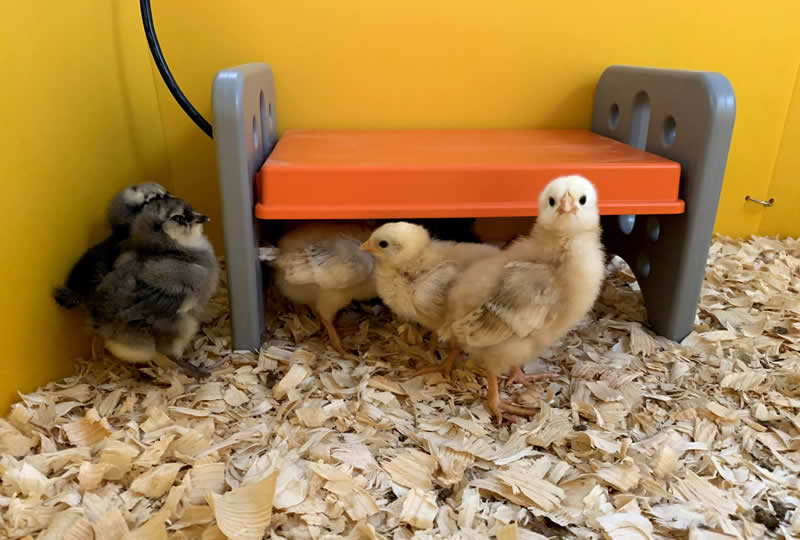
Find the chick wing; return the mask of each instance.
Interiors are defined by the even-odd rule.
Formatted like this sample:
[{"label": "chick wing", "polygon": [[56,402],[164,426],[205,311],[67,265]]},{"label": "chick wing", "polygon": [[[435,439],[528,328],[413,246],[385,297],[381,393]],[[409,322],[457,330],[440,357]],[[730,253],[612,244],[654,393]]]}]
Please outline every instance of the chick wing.
[{"label": "chick wing", "polygon": [[187,263],[169,258],[138,260],[134,258],[121,261],[109,275],[103,280],[98,288],[93,313],[98,314],[101,321],[116,321],[128,323],[142,322],[151,323],[156,320],[171,317],[190,308],[187,304],[196,294],[191,284],[201,282],[207,272],[204,268],[196,264]]},{"label": "chick wing", "polygon": [[562,301],[562,296],[557,286],[552,265],[540,263],[513,261],[505,264],[491,293],[483,303],[452,323],[452,329],[457,339],[469,347],[488,347],[499,343],[512,337],[526,337],[551,321],[557,314],[556,306]]},{"label": "chick wing", "polygon": [[445,261],[438,264],[419,277],[413,285],[412,300],[416,309],[424,320],[437,320],[441,318],[446,306],[448,292],[459,271],[459,265],[453,261]]},{"label": "chick wing", "polygon": [[281,253],[274,263],[284,271],[286,282],[298,285],[317,285],[324,289],[345,289],[359,285],[369,278],[373,271],[374,260],[369,254],[359,250],[359,243],[352,238],[344,236],[336,236],[331,238],[319,239],[307,245],[302,249]]}]

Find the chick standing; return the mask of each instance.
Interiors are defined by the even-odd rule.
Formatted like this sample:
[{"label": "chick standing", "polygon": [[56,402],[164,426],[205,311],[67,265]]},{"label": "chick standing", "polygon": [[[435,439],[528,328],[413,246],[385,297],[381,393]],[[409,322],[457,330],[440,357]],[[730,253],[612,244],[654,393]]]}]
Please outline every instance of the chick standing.
[{"label": "chick standing", "polygon": [[[529,236],[517,240],[500,254],[473,264],[458,279],[448,295],[448,320],[442,335],[454,338],[467,352],[484,366],[488,373],[487,404],[499,422],[504,412],[523,415],[532,414],[530,410],[518,407],[499,398],[497,376],[510,368],[520,375],[519,367],[557,341],[587,314],[598,296],[604,276],[604,251],[602,247],[596,189],[588,180],[579,176],[565,176],[551,181],[540,194],[538,218]],[[550,375],[534,375],[531,379],[544,378]]]},{"label": "chick standing", "polygon": [[167,190],[157,183],[143,183],[126,187],[113,198],[107,211],[107,217],[112,229],[111,234],[103,241],[89,248],[81,257],[70,271],[65,286],[55,289],[53,293],[56,302],[64,308],[71,309],[84,303],[89,295],[113,268],[114,262],[122,251],[122,243],[128,238],[130,224],[146,205],[153,201],[171,196]]},{"label": "chick standing", "polygon": [[[378,295],[389,308],[399,316],[416,322],[433,332],[430,349],[436,349],[439,329],[446,319],[447,295],[457,275],[470,263],[499,253],[499,248],[485,244],[436,240],[432,239],[425,227],[405,222],[395,222],[381,225],[360,248],[375,255],[377,261],[376,280]],[[417,371],[415,375],[437,371],[449,377],[453,362],[460,352],[459,346],[453,345],[444,363]]]},{"label": "chick standing", "polygon": [[365,225],[340,222],[310,222],[293,229],[280,238],[277,248],[271,247],[261,248],[259,257],[276,269],[275,281],[280,291],[292,301],[310,306],[315,315],[319,318],[329,337],[331,346],[342,355],[346,353],[334,324],[335,315],[354,300],[365,301],[377,297],[374,276],[375,258],[359,249],[359,245],[369,237],[370,229]]},{"label": "chick standing", "polygon": [[214,251],[203,232],[203,225],[209,218],[191,209],[190,205],[178,198],[166,198],[149,203],[132,222],[127,248],[115,262],[114,268],[88,298],[87,303],[94,328],[103,336],[106,348],[118,359],[133,363],[146,363],[161,353],[194,375],[208,375],[207,371],[192,365],[183,358],[184,350],[196,333],[207,304],[217,287],[219,271]]}]

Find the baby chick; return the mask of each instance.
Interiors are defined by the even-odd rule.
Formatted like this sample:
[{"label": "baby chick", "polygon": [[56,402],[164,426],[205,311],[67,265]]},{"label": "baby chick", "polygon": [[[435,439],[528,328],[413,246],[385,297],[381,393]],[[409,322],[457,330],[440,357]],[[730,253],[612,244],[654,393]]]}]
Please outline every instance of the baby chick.
[{"label": "baby chick", "polygon": [[[499,254],[475,263],[459,276],[448,297],[448,323],[444,325],[442,335],[453,338],[472,356],[484,365],[488,373],[487,405],[500,423],[504,412],[526,416],[533,412],[499,399],[497,375],[513,367],[516,375],[522,374],[519,367],[563,336],[588,313],[599,293],[604,276],[604,252],[602,244],[596,190],[588,180],[580,176],[564,176],[551,181],[540,194],[538,218],[529,236],[518,239]],[[530,376],[531,379],[546,378],[550,375]]]},{"label": "baby chick", "polygon": [[[394,222],[385,224],[375,230],[367,241],[360,248],[374,254],[377,260],[376,279],[378,295],[389,308],[400,317],[417,322],[433,332],[429,349],[434,350],[438,344],[438,332],[446,317],[446,307],[447,294],[456,277],[468,264],[500,252],[497,247],[476,243],[444,241],[431,239],[427,230],[422,226],[406,222]],[[443,364],[419,370],[414,376],[438,371],[449,377],[453,362],[461,351],[455,344]]]},{"label": "baby chick", "polygon": [[134,363],[148,362],[159,352],[194,375],[208,375],[207,371],[192,365],[183,358],[184,350],[196,333],[207,304],[217,287],[218,267],[214,251],[203,232],[203,224],[209,220],[206,216],[195,211],[189,204],[178,198],[166,198],[151,202],[143,208],[130,227],[130,238],[125,250],[116,261],[113,269],[89,296],[87,303],[94,328],[103,336],[106,348],[119,359]]},{"label": "baby chick", "polygon": [[365,301],[377,297],[374,276],[375,261],[372,256],[360,250],[359,245],[370,235],[370,228],[363,224],[340,222],[307,222],[291,230],[280,238],[277,248],[260,248],[260,259],[267,262],[276,270],[275,280],[280,291],[288,298],[297,303],[309,305],[326,330],[332,347],[342,355],[346,353],[334,324],[335,315],[354,300]]},{"label": "baby chick", "polygon": [[53,293],[56,303],[67,309],[71,309],[84,303],[90,292],[94,290],[112,269],[115,260],[122,252],[122,243],[128,238],[130,225],[133,220],[149,202],[171,196],[161,185],[154,183],[143,183],[126,187],[112,199],[107,212],[109,222],[112,227],[112,232],[105,240],[89,248],[81,257],[70,271],[65,286],[55,289]]}]

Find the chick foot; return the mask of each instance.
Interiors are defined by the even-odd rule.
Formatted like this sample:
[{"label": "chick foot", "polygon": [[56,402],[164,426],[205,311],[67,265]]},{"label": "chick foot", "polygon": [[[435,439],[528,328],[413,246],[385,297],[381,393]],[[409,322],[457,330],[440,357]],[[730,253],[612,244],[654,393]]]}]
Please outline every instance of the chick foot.
[{"label": "chick foot", "polygon": [[441,373],[444,377],[449,379],[452,371],[453,364],[455,359],[461,352],[459,347],[453,346],[445,360],[440,364],[431,366],[418,370],[412,374],[411,379],[424,374],[433,373]]},{"label": "chick foot", "polygon": [[534,381],[551,379],[556,377],[558,375],[551,373],[527,374],[519,367],[514,367],[511,371],[503,386],[506,388],[517,382],[527,388],[533,385]]},{"label": "chick foot", "polygon": [[502,424],[504,412],[514,415],[526,417],[536,414],[539,410],[525,408],[514,404],[506,400],[500,399],[499,395],[497,378],[495,373],[489,373],[487,377],[487,397],[488,407],[495,417],[498,424]]},{"label": "chick foot", "polygon": [[182,358],[174,358],[170,357],[170,360],[182,368],[192,376],[196,378],[205,378],[212,373],[206,369],[196,366],[187,361]]}]

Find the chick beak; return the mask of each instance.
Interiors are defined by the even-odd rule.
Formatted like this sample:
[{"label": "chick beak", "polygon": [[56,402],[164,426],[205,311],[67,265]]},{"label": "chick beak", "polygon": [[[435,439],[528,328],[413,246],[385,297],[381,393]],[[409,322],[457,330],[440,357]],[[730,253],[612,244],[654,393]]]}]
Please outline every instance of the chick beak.
[{"label": "chick beak", "polygon": [[370,240],[367,240],[360,245],[360,250],[371,253],[375,251]]},{"label": "chick beak", "polygon": [[195,223],[205,223],[210,221],[209,217],[203,214],[197,213],[195,213],[192,222]]},{"label": "chick beak", "polygon": [[573,198],[570,193],[566,192],[561,199],[559,206],[557,210],[559,214],[575,214],[577,211],[577,207]]}]

